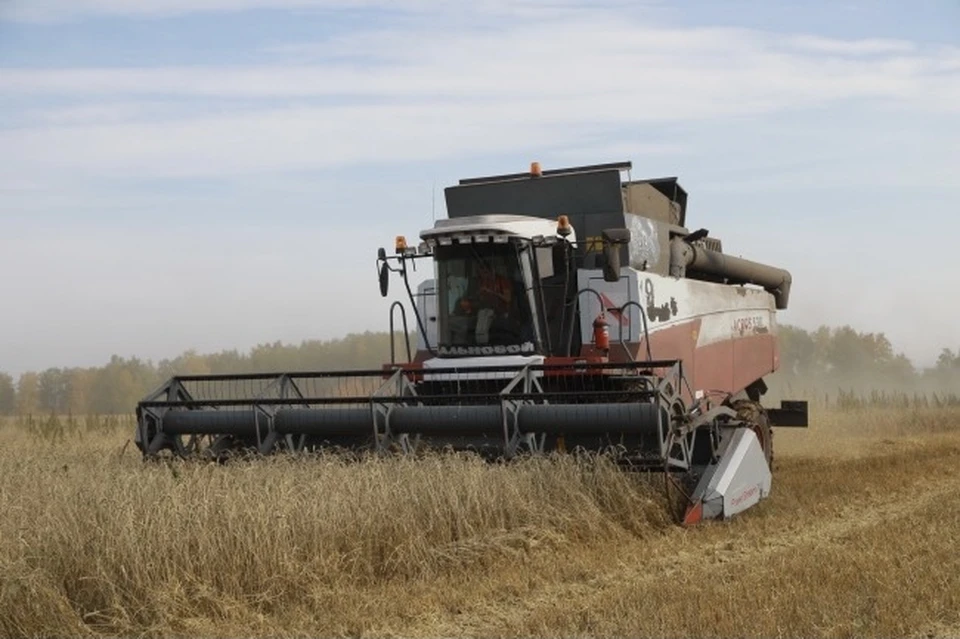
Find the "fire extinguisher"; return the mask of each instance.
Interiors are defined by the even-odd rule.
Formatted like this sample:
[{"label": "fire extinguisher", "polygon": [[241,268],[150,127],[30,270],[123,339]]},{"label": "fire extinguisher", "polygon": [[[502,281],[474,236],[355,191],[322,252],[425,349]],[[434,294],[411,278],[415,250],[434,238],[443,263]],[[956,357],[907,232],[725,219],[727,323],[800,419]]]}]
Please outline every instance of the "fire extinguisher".
[{"label": "fire extinguisher", "polygon": [[593,339],[595,348],[605,353],[609,350],[609,332],[608,323],[602,310],[593,323]]}]

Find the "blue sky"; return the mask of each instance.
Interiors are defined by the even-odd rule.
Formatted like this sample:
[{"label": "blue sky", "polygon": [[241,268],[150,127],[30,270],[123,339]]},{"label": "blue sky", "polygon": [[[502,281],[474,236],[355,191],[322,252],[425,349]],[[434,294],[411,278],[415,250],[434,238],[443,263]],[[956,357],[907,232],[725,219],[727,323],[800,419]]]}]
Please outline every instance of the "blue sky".
[{"label": "blue sky", "polygon": [[931,363],[942,346],[960,347],[955,287],[960,255],[952,246],[960,227],[960,5],[956,2],[600,2],[479,0],[471,3],[414,0],[6,0],[0,2],[0,211],[6,233],[0,236],[0,296],[8,305],[0,320],[0,371],[101,364],[113,353],[160,359],[190,348],[206,351],[386,329],[386,304],[377,294],[373,264],[376,247],[430,225],[434,191],[443,216],[442,188],[461,177],[524,170],[533,159],[548,167],[632,159],[634,177],[677,175],[690,194],[689,224],[709,227],[729,251],[786,267],[794,273],[794,293],[781,321],[812,328],[824,323],[884,332],[917,363]]}]

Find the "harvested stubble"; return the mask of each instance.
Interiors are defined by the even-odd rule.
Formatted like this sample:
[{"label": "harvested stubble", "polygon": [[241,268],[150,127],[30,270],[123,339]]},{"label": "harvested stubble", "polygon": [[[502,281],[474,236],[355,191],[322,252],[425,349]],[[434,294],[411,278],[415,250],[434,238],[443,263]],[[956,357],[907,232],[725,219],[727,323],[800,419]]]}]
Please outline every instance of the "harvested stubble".
[{"label": "harvested stubble", "polygon": [[678,530],[667,518],[660,477],[634,479],[605,464],[564,458],[491,465],[468,458],[373,459],[351,464],[335,458],[278,458],[220,466],[183,463],[143,465],[131,447],[123,448],[129,430],[106,434],[83,429],[55,442],[11,425],[0,432],[0,636],[77,635],[277,636],[384,635],[432,636],[679,635],[896,636],[960,628],[960,536],[960,410],[934,413],[818,413],[809,432],[779,432],[775,491],[771,500],[737,520]]}]

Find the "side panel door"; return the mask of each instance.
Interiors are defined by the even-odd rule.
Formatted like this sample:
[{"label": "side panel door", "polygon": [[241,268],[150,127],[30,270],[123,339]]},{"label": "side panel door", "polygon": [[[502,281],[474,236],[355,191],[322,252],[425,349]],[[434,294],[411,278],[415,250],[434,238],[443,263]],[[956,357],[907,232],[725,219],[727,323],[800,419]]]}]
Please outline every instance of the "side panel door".
[{"label": "side panel door", "polygon": [[[416,303],[429,343],[429,347],[435,349],[438,342],[437,292],[434,279],[423,281],[419,286],[416,293]],[[424,337],[416,324],[416,319],[412,318],[414,323],[410,328],[417,332],[417,351],[428,351],[428,344],[424,342]]]}]

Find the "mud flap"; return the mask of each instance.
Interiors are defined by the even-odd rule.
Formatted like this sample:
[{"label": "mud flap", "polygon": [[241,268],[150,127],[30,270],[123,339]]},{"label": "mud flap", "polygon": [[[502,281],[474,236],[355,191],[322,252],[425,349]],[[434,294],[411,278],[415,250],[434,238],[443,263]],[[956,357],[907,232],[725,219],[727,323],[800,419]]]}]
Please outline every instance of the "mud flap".
[{"label": "mud flap", "polygon": [[726,519],[755,505],[771,493],[771,473],[759,440],[751,428],[741,427],[732,430],[718,462],[709,466],[702,476],[693,493],[691,501],[683,520],[683,525],[692,525],[704,519]]}]

